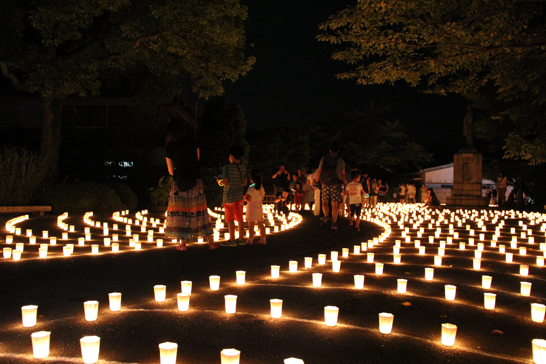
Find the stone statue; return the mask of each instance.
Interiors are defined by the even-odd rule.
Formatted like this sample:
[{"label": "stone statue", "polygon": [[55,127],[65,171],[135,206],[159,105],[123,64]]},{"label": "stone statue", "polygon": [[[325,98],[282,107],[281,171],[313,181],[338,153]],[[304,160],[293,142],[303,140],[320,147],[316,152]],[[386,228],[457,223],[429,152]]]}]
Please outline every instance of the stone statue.
[{"label": "stone statue", "polygon": [[464,118],[463,133],[464,138],[465,136],[466,142],[466,147],[474,147],[473,134],[474,134],[473,121],[473,114],[472,107],[469,105],[467,108],[468,111]]}]

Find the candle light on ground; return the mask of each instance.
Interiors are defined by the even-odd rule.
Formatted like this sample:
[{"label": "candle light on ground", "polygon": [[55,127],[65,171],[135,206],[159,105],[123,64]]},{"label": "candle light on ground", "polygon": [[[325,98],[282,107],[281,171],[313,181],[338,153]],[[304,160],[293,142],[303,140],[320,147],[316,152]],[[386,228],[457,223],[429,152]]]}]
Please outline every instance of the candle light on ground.
[{"label": "candle light on ground", "polygon": [[178,345],[176,343],[170,342],[165,342],[160,344],[159,343],[160,357],[160,364],[176,364],[177,352]]},{"label": "candle light on ground", "polygon": [[327,306],[324,308],[325,322],[326,326],[336,326],[338,318],[339,308],[335,306]]}]

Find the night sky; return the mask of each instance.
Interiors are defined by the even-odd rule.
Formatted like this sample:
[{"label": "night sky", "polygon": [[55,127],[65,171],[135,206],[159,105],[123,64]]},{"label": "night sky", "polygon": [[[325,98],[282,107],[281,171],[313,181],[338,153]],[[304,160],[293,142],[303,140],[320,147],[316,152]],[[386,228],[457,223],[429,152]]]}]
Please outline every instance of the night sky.
[{"label": "night sky", "polygon": [[334,75],[349,67],[342,62],[332,60],[333,45],[315,39],[320,32],[318,25],[349,4],[350,0],[330,0],[326,1],[306,0],[241,0],[249,9],[249,17],[245,26],[248,45],[253,44],[247,53],[255,56],[257,60],[252,71],[246,76],[234,83],[225,84],[227,99],[240,104],[246,115],[248,127],[260,129],[275,126],[302,127],[319,122],[330,116],[358,109],[372,100],[377,104],[392,104],[392,111],[410,131],[414,138],[427,146],[438,143],[452,142],[454,137],[462,134],[462,120],[466,112],[466,104],[461,98],[425,95],[401,83],[394,86],[358,86],[354,80],[338,80]]}]

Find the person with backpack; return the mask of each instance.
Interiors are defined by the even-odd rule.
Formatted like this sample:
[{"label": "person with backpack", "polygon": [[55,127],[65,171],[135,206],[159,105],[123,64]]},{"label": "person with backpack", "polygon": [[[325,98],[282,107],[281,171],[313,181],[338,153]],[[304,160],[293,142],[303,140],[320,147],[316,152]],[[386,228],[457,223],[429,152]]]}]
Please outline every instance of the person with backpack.
[{"label": "person with backpack", "polygon": [[332,142],[329,151],[331,152],[322,158],[318,167],[316,180],[318,180],[321,184],[322,209],[323,207],[324,218],[321,225],[326,226],[329,222],[329,201],[332,205],[332,220],[331,229],[337,229],[337,220],[339,213],[339,207],[342,200],[342,186],[346,186],[347,184],[344,160],[338,156],[339,150],[339,146],[337,142]]}]

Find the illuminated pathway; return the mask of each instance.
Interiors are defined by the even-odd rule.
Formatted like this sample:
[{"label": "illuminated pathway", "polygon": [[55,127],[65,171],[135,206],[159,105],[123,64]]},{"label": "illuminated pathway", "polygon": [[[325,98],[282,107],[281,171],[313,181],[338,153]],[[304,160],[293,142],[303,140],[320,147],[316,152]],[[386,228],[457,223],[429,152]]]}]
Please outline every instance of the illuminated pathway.
[{"label": "illuminated pathway", "polygon": [[[531,317],[531,305],[544,310],[545,288],[544,267],[546,215],[510,211],[430,210],[418,205],[380,205],[377,210],[366,212],[362,234],[353,232],[342,219],[339,230],[321,229],[317,218],[307,216],[298,227],[268,237],[268,245],[224,248],[211,252],[198,245],[183,253],[174,253],[172,249],[156,249],[160,223],[140,232],[143,252],[120,254],[101,254],[111,250],[100,236],[100,256],[92,255],[90,241],[81,247],[74,243],[74,256],[56,259],[50,256],[62,257],[65,243],[49,247],[48,258],[40,259],[37,252],[26,251],[39,247],[26,242],[21,262],[6,257],[0,266],[5,288],[0,303],[3,315],[0,323],[0,362],[82,362],[79,341],[84,336],[95,335],[101,337],[99,363],[159,363],[158,343],[173,342],[178,344],[178,363],[220,363],[220,350],[233,347],[241,351],[241,363],[283,363],[284,358],[297,357],[308,363],[498,363],[533,363],[532,340],[546,337],[543,321],[544,311]],[[31,332],[51,331],[50,358],[32,359]],[[104,223],[118,223],[121,232],[127,231],[121,219],[130,217],[119,214],[110,219],[87,216],[87,225],[94,221],[91,234],[104,235]],[[37,326],[25,328],[21,324],[21,305],[38,305]],[[180,281],[192,281],[189,311],[178,311],[177,294],[182,290]],[[444,346],[441,341],[442,326],[445,322],[457,326],[455,346]],[[89,322],[84,319],[83,301],[99,300],[98,320]],[[47,218],[13,222],[13,227],[43,231]],[[391,334],[382,334],[379,330],[379,313],[394,314]],[[325,326],[325,306],[336,306],[339,310],[337,327]],[[122,292],[121,312],[108,309],[109,292]],[[270,299],[282,299],[282,317],[271,318]],[[236,313],[226,313],[224,295],[237,295]],[[61,223],[77,225],[72,240],[85,235],[84,225],[65,217]],[[154,285],[165,285],[167,290],[165,302],[154,301]],[[129,244],[138,225],[131,224],[131,235],[122,239],[120,251],[133,251]],[[221,276],[219,290],[210,290],[209,279],[211,275]],[[236,284],[237,270],[246,271],[245,284]],[[280,266],[280,278],[271,278],[271,265]],[[495,305],[485,309],[485,295],[495,298]],[[321,285],[314,287],[313,274],[322,273]],[[146,216],[145,212],[132,217],[141,226]],[[297,261],[297,271],[289,272],[289,261]],[[152,242],[147,242],[149,228],[154,229]],[[451,286],[455,286],[455,300],[449,298]],[[15,246],[19,235],[14,234],[14,242],[3,247]],[[311,268],[304,268],[308,257],[312,259]],[[219,238],[224,229],[218,224]],[[276,227],[283,222],[275,217]],[[295,214],[293,223],[301,219]]]}]

